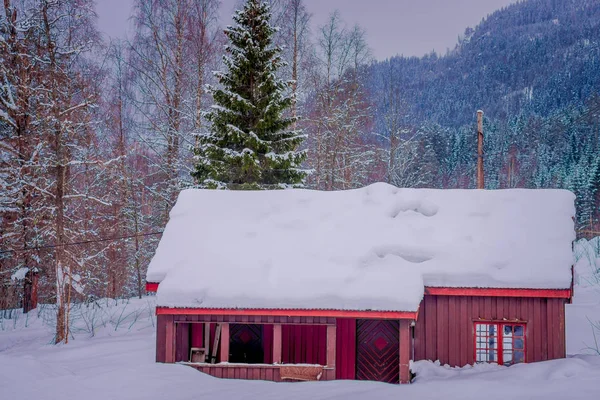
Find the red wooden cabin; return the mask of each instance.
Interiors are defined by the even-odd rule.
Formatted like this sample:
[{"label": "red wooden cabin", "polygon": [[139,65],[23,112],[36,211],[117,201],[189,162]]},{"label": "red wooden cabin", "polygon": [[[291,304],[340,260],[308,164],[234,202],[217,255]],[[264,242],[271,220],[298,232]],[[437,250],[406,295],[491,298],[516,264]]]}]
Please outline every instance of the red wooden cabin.
[{"label": "red wooden cabin", "polygon": [[[157,291],[157,362],[181,362],[215,377],[280,381],[351,379],[401,383],[411,382],[410,360],[436,360],[455,367],[487,361],[506,365],[565,357],[565,305],[571,297],[571,256],[573,196],[563,191],[436,191],[399,189],[379,184],[355,191],[324,193],[296,190],[273,193],[182,191],[148,273],[147,291]],[[479,241],[472,245],[486,248],[486,253],[471,252],[475,259],[440,270],[435,255],[457,247],[463,252],[474,239],[449,239],[447,232],[479,234],[510,223],[506,218],[516,218],[517,228],[504,227],[506,234],[491,233],[488,238],[508,243]],[[406,253],[393,246],[387,253],[377,247],[375,257],[363,257],[350,274],[344,275],[343,264],[353,258],[340,260],[341,254],[359,254],[381,241],[376,232],[392,233],[404,244],[422,229],[432,243]],[[266,245],[296,229],[303,226],[302,243],[279,247],[281,255],[300,254],[298,260],[270,256],[255,264],[254,260],[265,254]],[[322,279],[310,280],[320,270],[307,267],[306,273],[297,269],[305,262],[302,251],[311,255],[311,261],[334,271],[322,272]],[[312,206],[300,224],[296,215],[289,219],[282,205],[306,207],[309,202]],[[408,199],[411,207],[407,216],[378,219],[378,207],[398,213]],[[365,206],[370,208],[356,230],[340,221],[361,212]],[[340,203],[349,214],[327,225],[327,214],[339,212]],[[226,237],[232,252],[214,251],[218,237]],[[461,213],[480,219],[482,214],[496,215],[483,223],[461,220]],[[330,235],[341,228],[350,242],[347,248]],[[531,238],[526,245],[514,240],[513,234]],[[193,204],[204,204],[209,211],[190,211]],[[449,208],[448,219],[431,220]],[[444,233],[436,239],[436,223]],[[439,263],[452,262],[453,257],[444,257]],[[257,235],[269,240],[252,242]],[[318,215],[314,221],[306,221],[314,212]],[[342,253],[321,253],[331,248]],[[264,210],[276,209],[276,217]],[[549,255],[534,254],[545,249]],[[324,229],[329,234],[317,238]]]}]

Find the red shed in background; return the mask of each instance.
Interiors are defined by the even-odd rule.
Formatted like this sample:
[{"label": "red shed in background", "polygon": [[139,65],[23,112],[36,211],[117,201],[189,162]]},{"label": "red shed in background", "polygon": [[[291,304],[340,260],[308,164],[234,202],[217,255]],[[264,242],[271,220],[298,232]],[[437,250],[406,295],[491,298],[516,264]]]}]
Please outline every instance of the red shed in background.
[{"label": "red shed in background", "polygon": [[572,296],[571,259],[573,195],[564,191],[455,191],[402,189],[380,184],[357,190],[329,193],[300,190],[269,192],[234,192],[187,190],[181,194],[147,274],[147,291],[157,292],[156,362],[182,363],[218,378],[294,381],[348,379],[410,383],[410,360],[436,360],[454,367],[483,362],[510,365],[565,357],[565,305]]}]

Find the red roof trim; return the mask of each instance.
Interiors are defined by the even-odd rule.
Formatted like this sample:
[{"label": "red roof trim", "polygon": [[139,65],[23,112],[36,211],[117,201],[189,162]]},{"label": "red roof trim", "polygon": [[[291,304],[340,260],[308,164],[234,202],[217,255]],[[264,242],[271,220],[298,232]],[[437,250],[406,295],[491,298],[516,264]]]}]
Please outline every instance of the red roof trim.
[{"label": "red roof trim", "polygon": [[160,283],[148,282],[146,284],[146,292],[157,292],[159,284]]},{"label": "red roof trim", "polygon": [[425,287],[425,295],[467,296],[477,296],[500,297],[515,297],[538,298],[571,298],[571,289],[515,289],[493,288],[460,288],[438,287]]},{"label": "red roof trim", "polygon": [[349,318],[376,319],[406,319],[417,320],[417,312],[389,311],[363,311],[341,310],[295,309],[226,309],[204,308],[180,308],[156,307],[156,315],[224,315],[235,316],[239,315],[248,316],[269,316],[292,317],[326,317]]}]

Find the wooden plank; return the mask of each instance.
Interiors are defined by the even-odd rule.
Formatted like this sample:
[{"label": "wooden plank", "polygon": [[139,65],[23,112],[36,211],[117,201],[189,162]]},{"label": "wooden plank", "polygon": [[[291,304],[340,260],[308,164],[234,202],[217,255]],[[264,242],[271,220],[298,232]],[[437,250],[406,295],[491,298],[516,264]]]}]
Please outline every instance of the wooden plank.
[{"label": "wooden plank", "polygon": [[248,377],[248,368],[246,367],[240,367],[240,379],[247,379]]},{"label": "wooden plank", "polygon": [[437,360],[436,341],[436,313],[437,311],[436,306],[437,300],[436,296],[425,296],[425,314],[424,316],[426,336],[425,341],[425,349],[426,359],[433,361]]},{"label": "wooden plank", "polygon": [[420,307],[421,313],[420,311],[419,319],[415,322],[414,335],[414,356],[416,361],[425,359],[425,340],[426,336],[425,327],[425,310],[424,301],[421,301]]},{"label": "wooden plank", "polygon": [[490,297],[484,297],[483,300],[483,314],[482,314],[484,319],[489,320],[493,319],[492,312],[492,298]]},{"label": "wooden plank", "polygon": [[513,319],[517,319],[519,318],[518,307],[518,300],[514,298],[510,298],[508,299],[509,305],[508,318]]},{"label": "wooden plank", "polygon": [[264,379],[268,381],[274,381],[273,371],[275,370],[270,368],[265,370],[265,375]]},{"label": "wooden plank", "polygon": [[282,328],[281,324],[273,324],[273,348],[272,352],[273,364],[280,364],[282,361]]},{"label": "wooden plank", "polygon": [[449,363],[448,356],[449,348],[448,327],[449,323],[448,306],[448,302],[449,298],[446,296],[438,296],[437,303],[436,340],[436,347],[437,359],[443,364]]},{"label": "wooden plank", "polygon": [[252,375],[248,378],[254,380],[259,380],[260,378],[260,371],[264,368],[253,368],[252,371]]},{"label": "wooden plank", "polygon": [[216,324],[216,328],[215,331],[213,344],[210,362],[214,364],[216,362],[218,351],[221,333],[221,330],[222,324]]},{"label": "wooden plank", "polygon": [[460,357],[459,353],[460,345],[460,338],[459,334],[460,324],[460,316],[457,310],[457,303],[460,298],[452,296],[448,298],[448,346],[448,362],[450,366],[459,366],[460,362]]},{"label": "wooden plank", "polygon": [[294,353],[294,357],[291,363],[301,363],[305,362],[305,358],[302,349],[302,345],[304,341],[302,333],[302,326],[294,325],[290,327],[292,332],[291,335],[291,344],[293,344]]},{"label": "wooden plank", "polygon": [[505,312],[504,303],[504,298],[496,298],[496,308],[493,313],[494,314],[493,318],[497,320],[501,320],[505,318],[508,319],[507,315],[507,312]]},{"label": "wooden plank", "polygon": [[471,338],[472,333],[471,331],[472,319],[469,313],[469,308],[468,297],[458,297],[459,301],[458,311],[459,315],[458,317],[460,322],[458,337],[459,337],[458,342],[459,343],[458,350],[460,360],[458,366],[462,367],[472,362],[470,356],[469,348],[472,352]]},{"label": "wooden plank", "polygon": [[555,316],[553,308],[552,299],[542,299],[542,304],[543,316],[542,321],[543,337],[545,338],[542,349],[542,353],[545,360],[553,359],[553,357],[555,346],[554,340],[555,336],[555,331],[556,327],[554,322]]},{"label": "wooden plank", "polygon": [[162,363],[166,362],[166,325],[167,315],[157,315],[157,323],[156,327],[157,331],[156,338],[156,362]]},{"label": "wooden plank", "polygon": [[541,304],[540,299],[532,299],[533,303],[533,317],[534,323],[532,324],[533,332],[533,343],[534,357],[534,361],[542,361],[542,341],[541,314]]},{"label": "wooden plank", "polygon": [[176,329],[176,349],[175,362],[185,362],[189,361],[190,343],[190,337],[191,323],[175,323]]},{"label": "wooden plank", "polygon": [[165,340],[166,344],[166,350],[165,363],[175,363],[175,325],[174,321],[173,316],[167,316],[166,321],[166,336]]},{"label": "wooden plank", "polygon": [[229,344],[230,340],[229,329],[229,325],[230,324],[226,323],[221,324],[220,353],[220,362],[229,362]]},{"label": "wooden plank", "polygon": [[481,298],[477,297],[470,297],[471,303],[471,314],[473,319],[482,319],[482,307],[480,307],[481,303]]},{"label": "wooden plank", "polygon": [[400,383],[405,384],[410,383],[410,368],[409,370],[411,348],[410,333],[410,326],[409,321],[405,320],[400,320],[399,327],[399,359],[400,367],[399,371],[400,375],[399,377]]},{"label": "wooden plank", "polygon": [[467,359],[465,364],[473,364],[475,360],[474,349],[473,342],[474,344],[474,335],[473,320],[475,319],[475,315],[473,313],[472,303],[473,301],[472,297],[467,297],[465,302],[466,304],[466,319],[464,328],[464,334],[462,342],[463,350],[466,346]]},{"label": "wooden plank", "polygon": [[528,321],[532,319],[533,315],[532,313],[531,315],[531,310],[530,303],[532,303],[532,299],[519,299],[519,304],[520,312],[519,319],[524,321]]},{"label": "wooden plank", "polygon": [[533,332],[535,331],[534,327],[533,308],[533,299],[529,298],[527,299],[521,299],[521,308],[523,315],[523,320],[528,321],[526,329],[526,362],[532,362],[535,360],[534,355],[534,350],[533,345],[534,339]]},{"label": "wooden plank", "polygon": [[274,368],[272,371],[273,375],[272,380],[275,382],[281,382],[281,378],[280,369],[278,368]]},{"label": "wooden plank", "polygon": [[203,336],[204,342],[204,347],[206,350],[207,357],[211,354],[210,351],[210,323],[209,323],[203,323],[204,334],[203,332],[204,338]]},{"label": "wooden plank", "polygon": [[327,345],[326,362],[327,367],[333,368],[335,372],[336,350],[336,326],[327,326],[326,331],[326,341]]},{"label": "wooden plank", "polygon": [[563,298],[567,299],[571,297],[571,289],[511,289],[489,288],[447,288],[425,287],[425,295],[448,296],[467,296],[490,297],[506,297],[529,298]]},{"label": "wooden plank", "polygon": [[[265,316],[298,317],[307,317],[309,316],[318,317],[321,324],[328,324],[328,318],[353,318],[376,319],[390,319],[395,320],[402,319],[417,320],[417,312],[391,311],[363,311],[341,310],[303,310],[255,309],[244,310],[226,309],[185,308],[184,308],[156,307],[156,315],[211,315],[211,322],[223,322],[223,316],[251,316],[256,315]],[[299,323],[292,321],[292,323]]]},{"label": "wooden plank", "polygon": [[557,323],[556,335],[557,353],[555,354],[556,358],[562,358],[566,357],[565,328],[564,314],[565,310],[565,304],[566,300],[562,299],[554,299],[555,305],[557,307],[556,314],[556,325]]}]

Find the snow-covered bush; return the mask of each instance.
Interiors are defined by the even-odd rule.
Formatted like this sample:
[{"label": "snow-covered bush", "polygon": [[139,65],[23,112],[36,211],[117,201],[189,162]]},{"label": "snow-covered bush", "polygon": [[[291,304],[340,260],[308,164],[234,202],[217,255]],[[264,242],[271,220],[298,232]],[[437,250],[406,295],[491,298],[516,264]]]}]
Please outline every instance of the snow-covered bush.
[{"label": "snow-covered bush", "polygon": [[[574,276],[575,294],[576,299],[582,297],[600,299],[600,237],[596,237],[590,240],[582,239],[576,242],[574,246],[574,250],[575,272]],[[592,334],[592,341],[586,344],[588,350],[596,354],[600,355],[600,320],[597,315],[591,316],[587,316]]]}]

